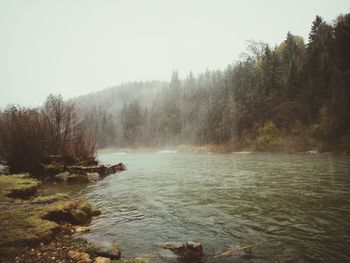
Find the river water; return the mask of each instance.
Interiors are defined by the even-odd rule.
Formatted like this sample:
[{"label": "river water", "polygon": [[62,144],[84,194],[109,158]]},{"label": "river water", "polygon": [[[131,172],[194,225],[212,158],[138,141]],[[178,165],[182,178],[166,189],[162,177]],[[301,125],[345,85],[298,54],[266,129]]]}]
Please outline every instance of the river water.
[{"label": "river water", "polygon": [[[350,262],[350,157],[346,155],[290,155],[258,153],[208,154],[187,154],[164,151],[157,153],[109,153],[99,154],[99,159],[104,163],[124,162],[129,170],[108,177],[86,188],[83,192],[89,201],[103,209],[103,214],[92,221],[90,233],[84,235],[88,240],[109,247],[113,243],[117,243],[122,249],[122,253],[124,257],[139,256],[151,257],[152,262],[177,262],[160,245],[169,241],[196,241],[202,243],[207,257],[206,262],[282,262],[288,260],[295,262]],[[243,246],[256,244],[248,256],[234,256],[213,260],[213,256],[224,252],[237,245]]]}]

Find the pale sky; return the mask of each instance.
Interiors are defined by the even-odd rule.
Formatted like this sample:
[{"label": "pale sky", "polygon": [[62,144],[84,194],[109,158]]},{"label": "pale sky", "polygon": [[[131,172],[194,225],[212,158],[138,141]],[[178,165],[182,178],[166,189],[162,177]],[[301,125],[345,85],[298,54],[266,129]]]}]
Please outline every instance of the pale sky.
[{"label": "pale sky", "polygon": [[178,69],[182,78],[191,70],[196,74],[207,69],[224,69],[226,65],[233,62],[246,48],[246,40],[261,40],[272,45],[283,41],[288,31],[307,39],[311,24],[317,14],[330,22],[340,14],[350,12],[350,0],[239,0],[138,0],[0,0],[0,108],[10,103],[32,106],[40,105],[49,93],[60,94],[65,98],[69,98],[103,89],[120,83],[137,80],[169,80],[173,70]]}]

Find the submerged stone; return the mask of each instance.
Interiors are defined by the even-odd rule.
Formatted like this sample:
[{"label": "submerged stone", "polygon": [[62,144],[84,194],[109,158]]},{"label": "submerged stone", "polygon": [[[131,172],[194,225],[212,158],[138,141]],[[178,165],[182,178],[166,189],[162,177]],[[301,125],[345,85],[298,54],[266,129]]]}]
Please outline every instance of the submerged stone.
[{"label": "submerged stone", "polygon": [[181,258],[186,259],[201,259],[203,255],[203,250],[202,245],[201,243],[187,242],[168,242],[162,245],[162,247],[171,251],[176,255]]},{"label": "submerged stone", "polygon": [[112,260],[116,260],[120,259],[121,255],[121,251],[120,250],[117,246],[113,246],[113,249],[111,250],[101,250],[97,251],[97,255],[101,257],[106,257],[111,259]]}]

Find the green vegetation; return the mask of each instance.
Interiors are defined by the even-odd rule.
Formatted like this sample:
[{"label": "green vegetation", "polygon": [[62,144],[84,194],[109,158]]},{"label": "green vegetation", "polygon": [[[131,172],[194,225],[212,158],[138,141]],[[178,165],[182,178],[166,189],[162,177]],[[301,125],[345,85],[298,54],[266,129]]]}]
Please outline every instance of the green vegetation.
[{"label": "green vegetation", "polygon": [[1,201],[5,200],[6,202],[6,197],[26,198],[34,194],[37,190],[41,183],[37,180],[31,178],[30,179],[28,174],[15,174],[17,175],[5,176],[0,176],[0,199]]},{"label": "green vegetation", "polygon": [[273,122],[274,121],[269,121],[262,127],[258,128],[259,133],[256,139],[256,145],[258,150],[265,151],[278,151],[280,148],[283,142],[282,133],[276,126]]},{"label": "green vegetation", "polygon": [[41,196],[34,198],[31,202],[34,204],[46,204],[55,202],[63,199],[67,199],[69,196],[67,194],[63,193],[56,193],[56,194],[48,196]]},{"label": "green vegetation", "polygon": [[77,200],[70,199],[66,194],[61,193],[51,196],[34,198],[33,200],[19,200],[15,202],[10,196],[23,196],[23,192],[27,198],[29,193],[34,194],[33,188],[37,189],[41,185],[39,181],[30,178],[26,175],[18,175],[0,176],[0,198],[2,209],[0,216],[1,227],[0,236],[0,254],[11,253],[11,247],[38,243],[51,238],[60,227],[60,224],[68,223],[75,224],[85,224],[90,221],[92,216],[100,213],[100,210],[94,208],[83,199]]}]

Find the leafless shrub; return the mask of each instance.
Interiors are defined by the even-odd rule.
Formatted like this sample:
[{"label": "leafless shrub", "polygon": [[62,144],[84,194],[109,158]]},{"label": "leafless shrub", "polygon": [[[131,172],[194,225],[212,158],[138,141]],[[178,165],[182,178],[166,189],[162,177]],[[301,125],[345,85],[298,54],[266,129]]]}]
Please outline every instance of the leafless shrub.
[{"label": "leafless shrub", "polygon": [[8,164],[12,172],[25,171],[34,171],[38,169],[42,163],[48,160],[51,155],[58,155],[62,156],[64,160],[69,160],[74,163],[90,162],[95,159],[95,140],[80,120],[74,104],[64,102],[61,96],[56,96],[50,95],[41,109],[32,109],[9,107],[0,114],[0,160]]}]

